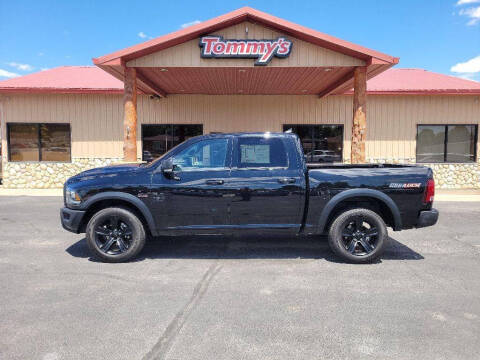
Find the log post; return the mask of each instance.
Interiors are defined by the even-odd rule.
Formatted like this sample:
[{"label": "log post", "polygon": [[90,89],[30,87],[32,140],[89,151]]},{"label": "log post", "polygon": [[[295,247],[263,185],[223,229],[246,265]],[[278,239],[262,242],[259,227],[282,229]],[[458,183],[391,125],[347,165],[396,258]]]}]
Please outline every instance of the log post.
[{"label": "log post", "polygon": [[365,65],[360,67],[356,67],[354,71],[354,84],[353,107],[353,121],[352,128],[351,151],[351,163],[354,164],[365,163],[366,159],[365,154],[366,128],[366,69]]},{"label": "log post", "polygon": [[123,99],[124,105],[124,146],[123,144],[124,161],[129,162],[133,162],[137,161],[137,139],[136,135],[137,123],[137,97],[136,74],[136,69],[131,67],[124,67],[124,95]]}]

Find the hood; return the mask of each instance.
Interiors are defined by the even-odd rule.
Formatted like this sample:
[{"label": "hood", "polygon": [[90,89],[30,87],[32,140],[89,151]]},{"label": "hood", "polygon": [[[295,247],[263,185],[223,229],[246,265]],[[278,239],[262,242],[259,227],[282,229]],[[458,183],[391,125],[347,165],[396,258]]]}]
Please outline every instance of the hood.
[{"label": "hood", "polygon": [[91,176],[104,175],[128,171],[133,171],[139,168],[141,164],[123,164],[121,165],[113,165],[87,170],[78,174],[77,176]]},{"label": "hood", "polygon": [[120,173],[132,172],[137,170],[141,168],[140,164],[124,164],[120,165],[114,165],[97,168],[92,169],[84,171],[72,177],[67,180],[67,184],[72,184],[100,178],[111,178]]}]

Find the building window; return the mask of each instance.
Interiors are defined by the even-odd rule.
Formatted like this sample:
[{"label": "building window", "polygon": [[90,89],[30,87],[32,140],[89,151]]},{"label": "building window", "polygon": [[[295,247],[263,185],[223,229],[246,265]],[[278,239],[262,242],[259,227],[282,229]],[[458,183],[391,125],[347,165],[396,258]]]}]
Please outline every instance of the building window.
[{"label": "building window", "polygon": [[23,123],[14,124],[10,122],[7,126],[9,155],[9,161],[15,162],[22,161],[40,161],[67,162],[71,161],[71,133],[69,124]]},{"label": "building window", "polygon": [[303,125],[287,124],[283,126],[284,131],[291,129],[300,138],[305,156],[308,162],[342,162],[343,146],[343,125]]},{"label": "building window", "polygon": [[417,125],[417,136],[416,159],[418,163],[440,163],[444,162],[455,163],[467,163],[476,161],[476,147],[478,132],[478,125]]},{"label": "building window", "polygon": [[203,135],[203,125],[199,124],[191,125],[166,124],[158,125],[142,124],[142,159],[145,161],[150,161],[161,156],[175,146],[194,136]]}]

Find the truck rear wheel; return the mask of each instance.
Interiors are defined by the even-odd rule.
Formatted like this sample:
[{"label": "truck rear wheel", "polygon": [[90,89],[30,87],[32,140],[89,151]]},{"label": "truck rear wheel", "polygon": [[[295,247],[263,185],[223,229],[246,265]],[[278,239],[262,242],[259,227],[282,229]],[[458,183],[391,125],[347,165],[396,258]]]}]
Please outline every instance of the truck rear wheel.
[{"label": "truck rear wheel", "polygon": [[98,259],[105,262],[125,262],[136,256],[141,251],[144,246],[146,238],[145,228],[139,218],[129,210],[122,208],[112,208],[103,209],[94,214],[88,223],[86,229],[86,236],[87,244],[93,256]]},{"label": "truck rear wheel", "polygon": [[363,263],[370,262],[376,259],[383,253],[388,237],[387,229],[384,221],[378,214],[371,210],[362,208],[357,208],[346,211],[337,216],[330,227],[328,238],[330,247],[334,253],[349,262],[356,263]]}]

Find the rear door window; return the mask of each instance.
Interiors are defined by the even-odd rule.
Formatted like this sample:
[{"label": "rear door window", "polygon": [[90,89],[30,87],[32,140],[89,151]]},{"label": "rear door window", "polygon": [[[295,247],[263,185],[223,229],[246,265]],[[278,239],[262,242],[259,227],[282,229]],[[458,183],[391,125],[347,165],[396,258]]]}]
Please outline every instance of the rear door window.
[{"label": "rear door window", "polygon": [[282,139],[278,138],[256,137],[240,137],[237,142],[236,161],[239,168],[265,167],[269,168],[278,167],[288,167],[288,159],[285,147]]}]

